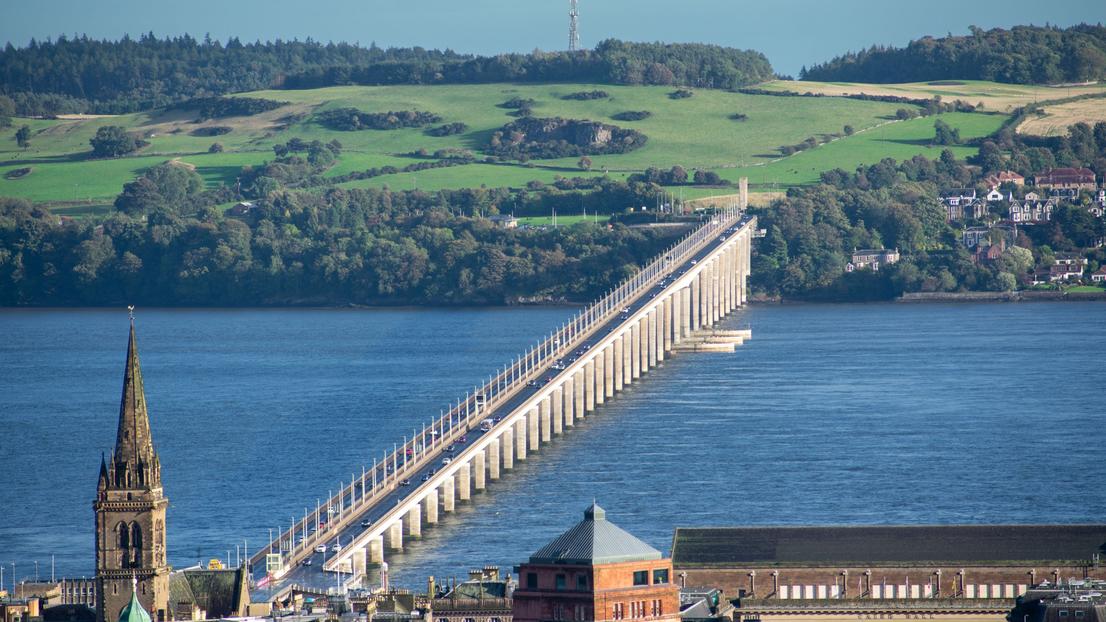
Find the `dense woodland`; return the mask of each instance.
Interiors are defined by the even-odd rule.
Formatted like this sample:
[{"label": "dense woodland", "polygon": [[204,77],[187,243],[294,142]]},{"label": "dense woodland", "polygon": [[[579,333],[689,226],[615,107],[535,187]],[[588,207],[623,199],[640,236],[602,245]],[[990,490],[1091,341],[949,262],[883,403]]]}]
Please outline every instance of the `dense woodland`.
[{"label": "dense woodland", "polygon": [[593,50],[500,55],[483,57],[419,48],[365,48],[350,44],[289,41],[244,43],[234,37],[225,42],[184,36],[160,39],[151,33],[134,40],[128,37],[115,41],[61,37],[52,41],[32,41],[25,47],[6,46],[0,54],[0,94],[10,97],[19,115],[43,115],[67,113],[126,113],[230,93],[275,88],[301,88],[353,84],[414,84],[516,82],[592,82],[618,84],[672,84],[730,89],[772,78],[769,61],[760,53],[704,44],[631,43],[614,40],[603,41]]},{"label": "dense woodland", "polygon": [[849,53],[802,70],[800,75],[803,80],[879,83],[896,83],[959,79],[985,80],[1022,84],[1048,84],[1106,79],[1106,26],[1081,24],[1064,29],[1054,27],[1018,26],[1008,30],[1001,29],[983,30],[973,26],[969,36],[927,37],[911,42],[904,48],[877,46],[855,53]]}]

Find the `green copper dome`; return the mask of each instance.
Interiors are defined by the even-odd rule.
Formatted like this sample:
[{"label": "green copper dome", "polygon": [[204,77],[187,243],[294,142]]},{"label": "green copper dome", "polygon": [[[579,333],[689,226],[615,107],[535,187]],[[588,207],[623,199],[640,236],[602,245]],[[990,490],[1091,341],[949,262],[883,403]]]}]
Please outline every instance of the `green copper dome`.
[{"label": "green copper dome", "polygon": [[118,618],[118,622],[152,622],[151,618],[147,611],[143,608],[137,597],[137,580],[132,580],[132,597],[129,603],[122,609]]}]

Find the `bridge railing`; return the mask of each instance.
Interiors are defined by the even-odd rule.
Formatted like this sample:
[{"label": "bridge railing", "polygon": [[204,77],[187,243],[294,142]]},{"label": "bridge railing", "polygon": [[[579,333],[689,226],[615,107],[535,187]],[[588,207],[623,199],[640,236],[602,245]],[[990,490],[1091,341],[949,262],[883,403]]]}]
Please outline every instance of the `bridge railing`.
[{"label": "bridge railing", "polygon": [[439,417],[396,444],[370,467],[363,466],[360,478],[353,473],[348,484],[343,483],[338,492],[318,501],[315,510],[306,509],[302,519],[292,519],[289,528],[257,553],[251,561],[257,565],[267,553],[293,554],[324,541],[379,497],[394,490],[407,471],[422,464],[424,455],[433,455],[436,448],[453,443],[462,435],[476,426],[485,413],[544,372],[549,365],[566,357],[580,339],[618,313],[645,288],[653,285],[712,237],[731,225],[742,213],[735,204],[711,214],[704,224],[687,233],[631,277],[580,311],[558,329],[517,357],[483,383],[441,412]]}]

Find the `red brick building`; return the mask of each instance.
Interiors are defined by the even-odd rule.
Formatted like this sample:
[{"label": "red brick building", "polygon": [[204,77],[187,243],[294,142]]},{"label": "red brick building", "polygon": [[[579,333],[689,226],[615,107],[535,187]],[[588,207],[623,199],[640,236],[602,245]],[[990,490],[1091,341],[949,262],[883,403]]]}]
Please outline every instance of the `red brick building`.
[{"label": "red brick building", "polygon": [[1096,186],[1096,180],[1094,172],[1086,168],[1054,168],[1036,176],[1036,185],[1041,188],[1052,189],[1079,189],[1094,190]]},{"label": "red brick building", "polygon": [[520,586],[515,590],[512,611],[514,622],[599,622],[629,620],[672,622],[679,620],[679,603],[678,588],[672,581],[672,562],[658,551],[607,520],[603,509],[593,503],[585,512],[583,520],[539,550],[518,568]]}]

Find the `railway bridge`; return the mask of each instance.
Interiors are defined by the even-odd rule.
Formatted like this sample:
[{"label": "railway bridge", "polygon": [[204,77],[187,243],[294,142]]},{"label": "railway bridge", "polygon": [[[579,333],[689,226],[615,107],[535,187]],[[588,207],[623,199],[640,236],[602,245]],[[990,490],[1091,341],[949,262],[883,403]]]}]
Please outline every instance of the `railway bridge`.
[{"label": "railway bridge", "polygon": [[288,585],[358,585],[370,565],[382,563],[388,551],[402,550],[405,539],[414,538],[506,473],[627,386],[639,380],[674,351],[687,348],[700,334],[746,302],[746,284],[756,223],[736,202],[712,215],[624,283],[584,309],[561,327],[453,404],[437,418],[398,443],[393,450],[351,476],[348,485],[289,526],[250,559],[256,587],[273,593]]}]

